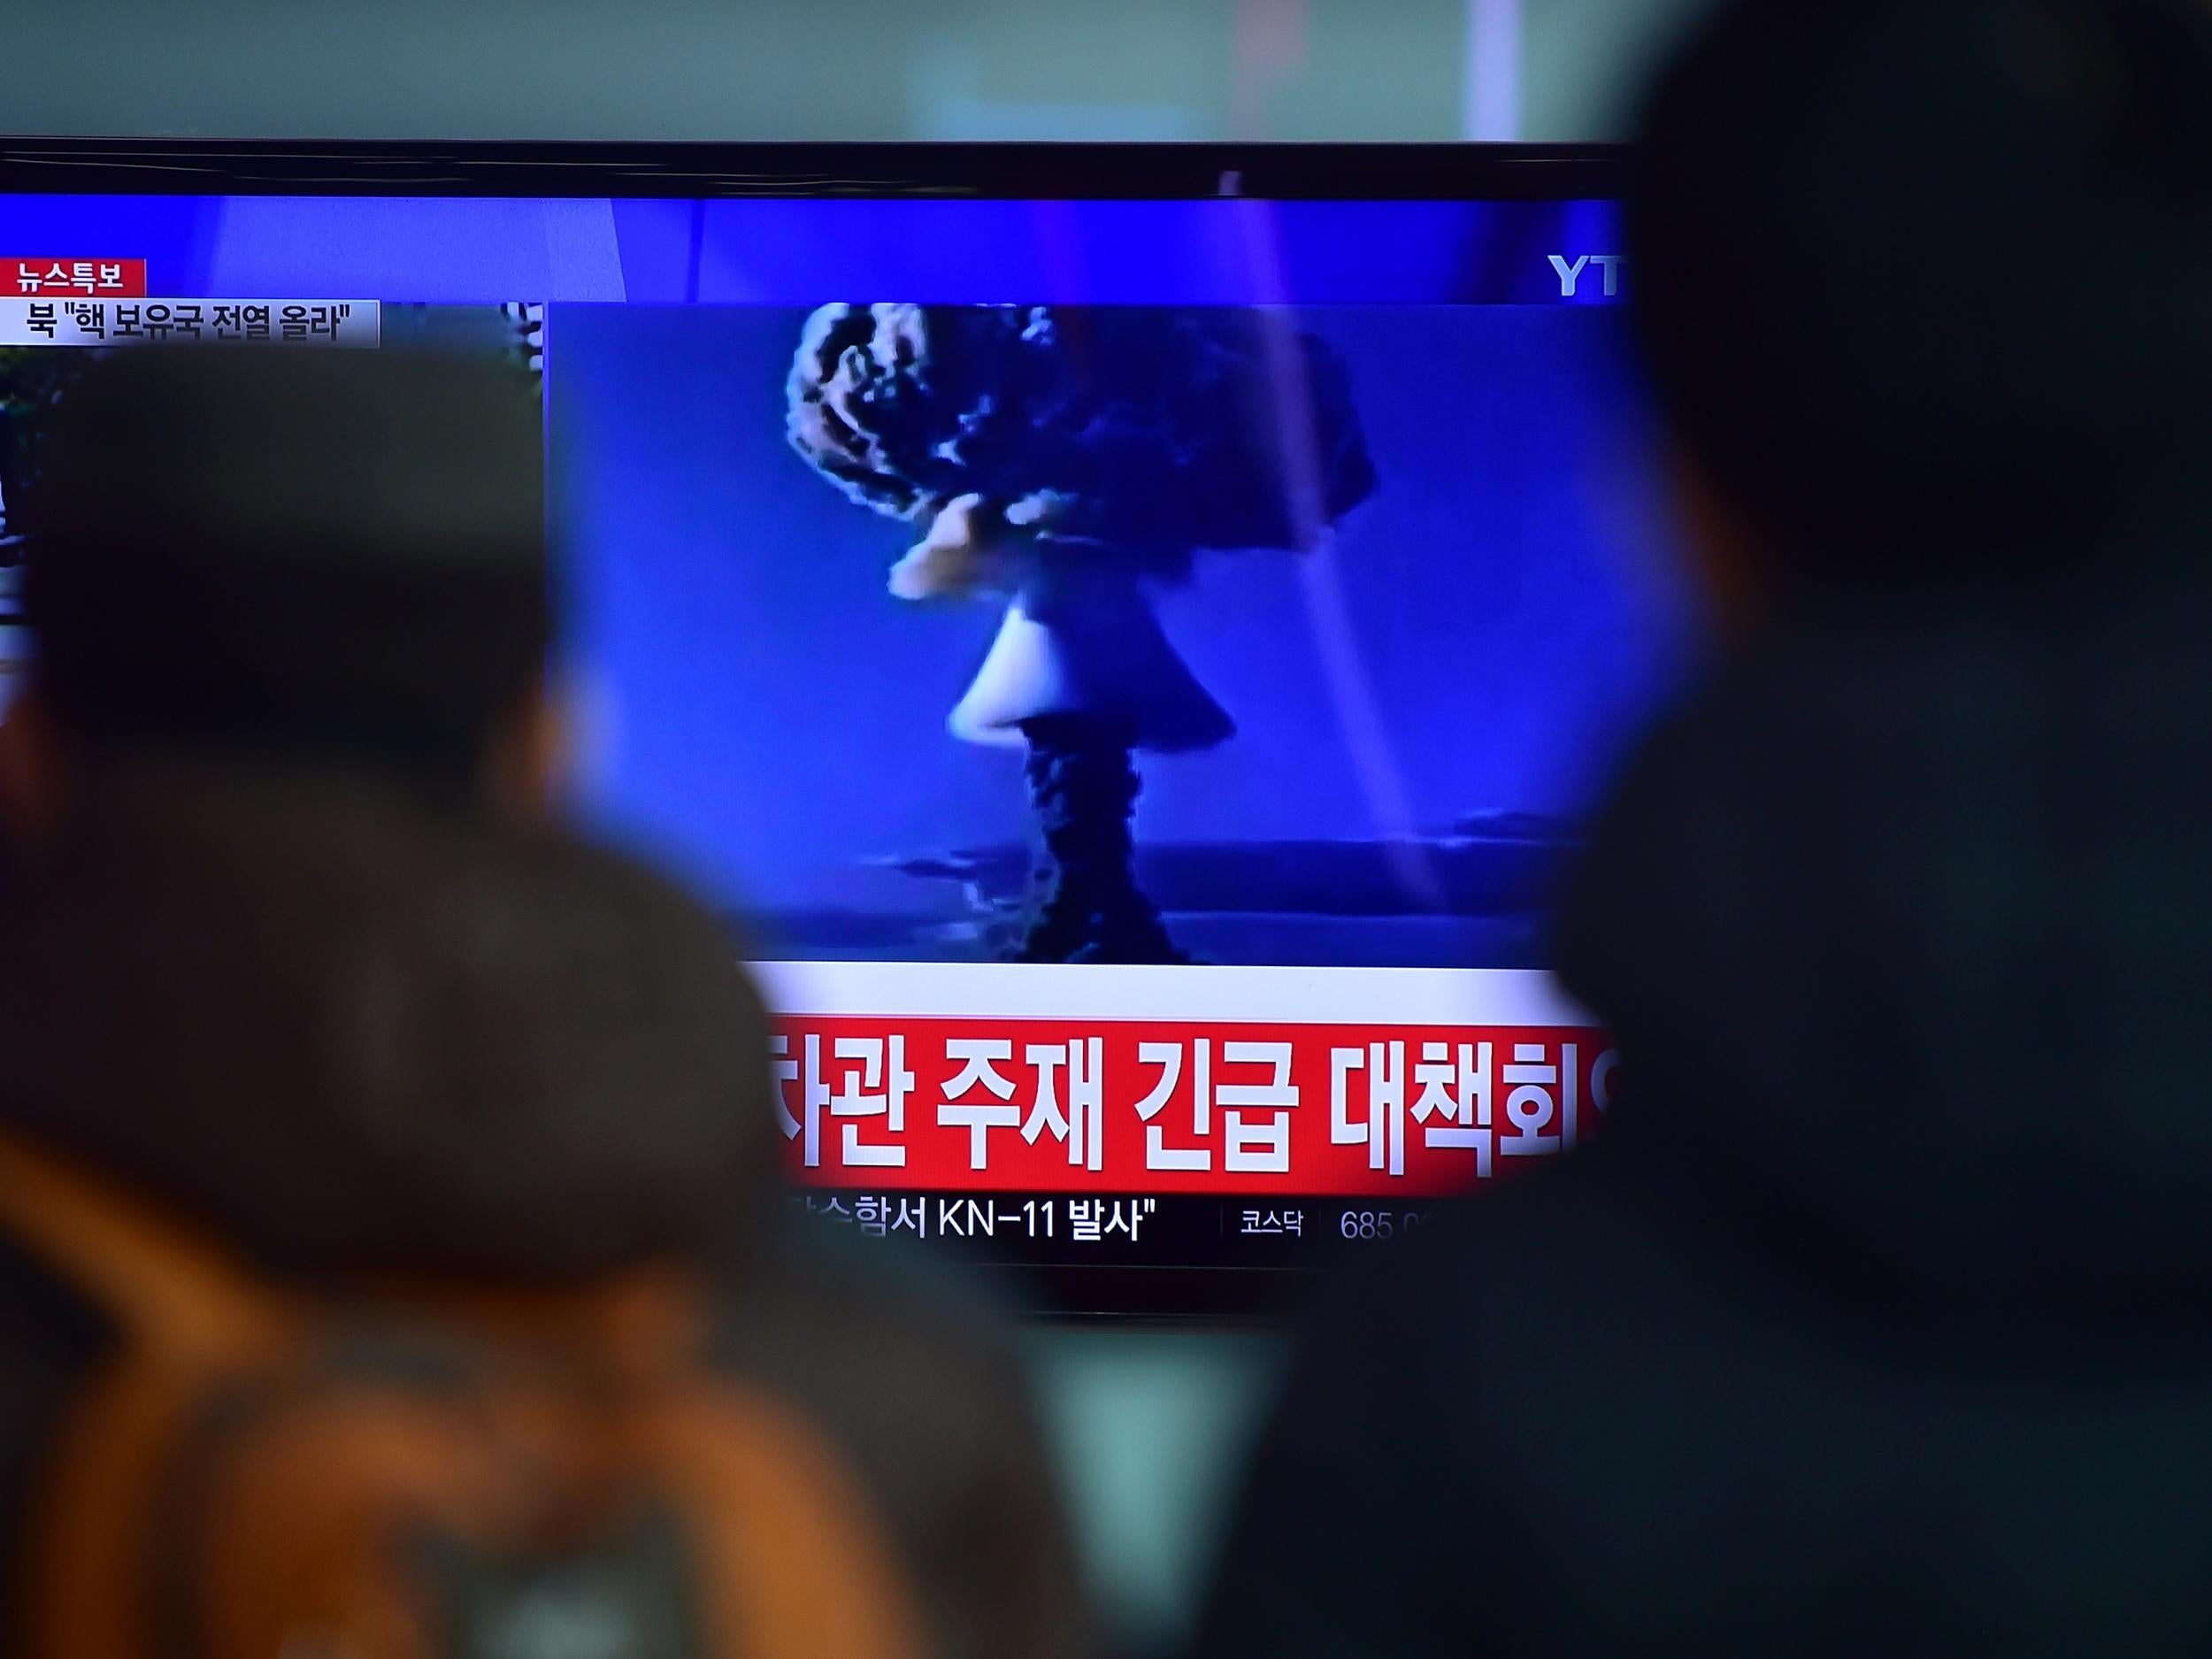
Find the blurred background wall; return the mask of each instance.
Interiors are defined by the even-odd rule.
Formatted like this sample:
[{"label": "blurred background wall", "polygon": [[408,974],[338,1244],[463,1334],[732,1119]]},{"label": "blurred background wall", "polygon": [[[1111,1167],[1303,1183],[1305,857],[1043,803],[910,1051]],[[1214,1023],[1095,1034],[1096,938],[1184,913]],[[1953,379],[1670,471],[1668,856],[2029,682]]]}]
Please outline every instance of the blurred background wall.
[{"label": "blurred background wall", "polygon": [[1613,136],[1624,81],[1686,0],[384,0],[339,7],[278,0],[83,0],[7,35],[0,127],[21,133],[186,134],[208,136],[689,139],[981,138],[1447,140],[1465,136],[1563,140]]},{"label": "blurred background wall", "polygon": [[[275,0],[81,0],[9,30],[0,67],[0,129],[19,133],[335,138],[1165,140],[1447,141],[1466,137],[1563,141],[1617,137],[1637,69],[1694,0],[377,0],[340,7]],[[1171,1639],[1210,1562],[1216,1522],[1278,1372],[1286,1341],[1277,1333],[1035,1328],[1025,1335],[1094,1575],[1136,1640]]]}]

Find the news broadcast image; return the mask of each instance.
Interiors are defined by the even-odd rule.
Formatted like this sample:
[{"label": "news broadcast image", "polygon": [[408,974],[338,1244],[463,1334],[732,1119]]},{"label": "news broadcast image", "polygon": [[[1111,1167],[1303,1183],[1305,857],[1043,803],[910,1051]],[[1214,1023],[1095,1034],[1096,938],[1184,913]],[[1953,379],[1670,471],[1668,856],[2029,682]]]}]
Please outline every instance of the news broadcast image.
[{"label": "news broadcast image", "polygon": [[[1141,1261],[1204,1252],[1262,1262],[1424,1220],[1423,1205],[1572,1142],[1602,1117],[1611,1053],[1541,989],[1546,919],[1594,789],[1669,672],[1631,517],[1613,484],[1631,407],[1615,341],[1572,308],[1339,307],[1298,313],[875,305],[559,309],[549,412],[555,503],[580,589],[574,661],[594,691],[607,740],[589,804],[606,829],[673,862],[742,922],[793,1009],[779,1061],[795,1175],[866,1228],[1119,1246]],[[1465,1030],[1448,1004],[1476,984],[1494,999],[1488,1029]]]},{"label": "news broadcast image", "polygon": [[[673,870],[724,917],[775,1008],[777,1114],[796,1204],[860,1240],[956,1252],[1059,1310],[1206,1314],[1431,1223],[1447,1208],[1603,1130],[1617,1056],[1545,973],[1549,921],[1601,783],[1681,673],[1687,623],[1644,489],[1646,443],[1602,203],[1388,204],[1394,236],[1356,244],[1283,206],[1264,281],[1211,257],[1210,204],[1057,204],[1056,237],[1119,255],[1071,261],[1006,235],[999,262],[891,233],[987,207],[1018,232],[1025,204],[606,203],[611,249],[574,203],[213,202],[185,253],[173,204],[130,242],[127,213],[77,198],[78,254],[0,258],[0,665],[22,662],[8,504],[35,489],[39,418],[87,354],[149,343],[498,352],[544,399],[550,521],[568,627],[557,664],[585,734],[573,807],[590,830]],[[474,262],[408,276],[409,238],[450,254],[468,209]],[[1133,223],[1157,226],[1149,263],[1123,247]]]}]

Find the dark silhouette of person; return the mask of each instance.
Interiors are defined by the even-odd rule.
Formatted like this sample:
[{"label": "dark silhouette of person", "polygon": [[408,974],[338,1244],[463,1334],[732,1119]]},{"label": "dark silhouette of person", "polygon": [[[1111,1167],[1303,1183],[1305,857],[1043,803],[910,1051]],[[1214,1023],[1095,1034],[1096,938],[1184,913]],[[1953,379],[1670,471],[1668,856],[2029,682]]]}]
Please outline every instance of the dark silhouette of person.
[{"label": "dark silhouette of person", "polygon": [[1606,1132],[1584,1151],[1467,1204],[1456,1227],[1361,1286],[1305,1351],[1255,1463],[1202,1634],[1207,1655],[2185,1655],[2212,1647],[2212,1118],[2201,1047],[2212,987],[2212,10],[2189,0],[1735,0],[1695,27],[1648,91],[1631,193],[1626,282],[1724,636],[1703,681],[1648,739],[1602,813],[1555,945],[1563,982],[1612,1029],[1622,1057]]},{"label": "dark silhouette of person", "polygon": [[[546,680],[559,619],[548,561],[537,388],[517,365],[367,351],[140,351],[92,363],[56,402],[11,417],[41,420],[35,476],[9,491],[35,662],[0,734],[0,1132],[100,1171],[223,1238],[272,1279],[313,1286],[393,1277],[527,1287],[570,1286],[649,1263],[690,1262],[718,1287],[718,1361],[799,1402],[843,1448],[908,1560],[937,1652],[1026,1657],[1087,1646],[1085,1602],[1018,1371],[975,1315],[791,1238],[775,1163],[766,1018],[723,924],[657,876],[562,826],[563,726]],[[110,1340],[101,1316],[12,1237],[0,1244],[0,1586],[19,1571],[42,1448]]]}]

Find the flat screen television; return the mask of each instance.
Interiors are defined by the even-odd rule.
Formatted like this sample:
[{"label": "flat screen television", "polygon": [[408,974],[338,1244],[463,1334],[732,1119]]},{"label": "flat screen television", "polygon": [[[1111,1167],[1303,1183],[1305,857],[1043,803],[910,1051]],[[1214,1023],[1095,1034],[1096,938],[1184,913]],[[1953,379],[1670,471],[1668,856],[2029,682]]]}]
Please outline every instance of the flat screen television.
[{"label": "flat screen television", "polygon": [[[1616,1056],[1544,973],[1546,917],[1604,778],[1674,673],[1685,628],[1655,536],[1635,378],[1624,350],[1617,156],[1599,150],[1361,147],[397,147],[21,141],[0,144],[0,390],[23,404],[74,349],[236,340],[295,349],[427,345],[510,352],[537,377],[569,633],[562,653],[591,732],[577,808],[590,825],[672,866],[726,913],[778,1011],[774,1065],[794,1200],[867,1249],[908,1241],[1002,1271],[1021,1301],[1064,1311],[1206,1316],[1255,1306],[1601,1132]],[[0,639],[10,618],[0,525]]]}]

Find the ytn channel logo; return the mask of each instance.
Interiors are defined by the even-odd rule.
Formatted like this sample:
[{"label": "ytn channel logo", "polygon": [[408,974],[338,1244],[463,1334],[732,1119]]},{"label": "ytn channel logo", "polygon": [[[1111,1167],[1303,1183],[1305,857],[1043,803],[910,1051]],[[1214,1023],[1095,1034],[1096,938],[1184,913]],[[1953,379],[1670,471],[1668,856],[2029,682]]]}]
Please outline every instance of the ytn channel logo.
[{"label": "ytn channel logo", "polygon": [[1594,277],[1601,285],[1602,297],[1617,298],[1626,257],[1617,254],[1582,255],[1571,260],[1564,255],[1555,254],[1548,256],[1550,265],[1558,278],[1562,299],[1594,296],[1584,294],[1583,282]]}]

